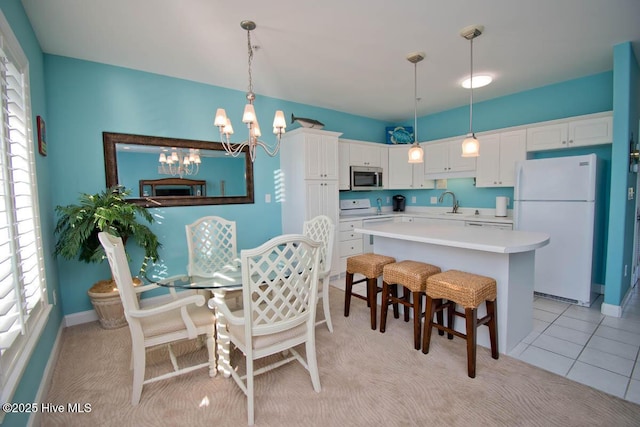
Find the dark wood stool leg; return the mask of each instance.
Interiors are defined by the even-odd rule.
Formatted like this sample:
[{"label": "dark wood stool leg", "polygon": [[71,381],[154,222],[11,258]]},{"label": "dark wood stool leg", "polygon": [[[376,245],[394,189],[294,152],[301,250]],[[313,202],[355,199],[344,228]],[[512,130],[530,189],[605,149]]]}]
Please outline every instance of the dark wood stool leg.
[{"label": "dark wood stool leg", "polygon": [[387,282],[383,281],[383,285],[381,305],[381,314],[380,318],[381,320],[379,329],[381,333],[384,333],[386,329],[387,312],[388,312],[390,286]]},{"label": "dark wood stool leg", "polygon": [[376,326],[377,296],[377,278],[367,278],[367,286],[368,304],[370,308],[371,318],[371,329],[375,330]]},{"label": "dark wood stool leg", "polygon": [[[455,302],[451,301],[447,301],[447,326],[450,330],[454,330],[454,323],[456,306]],[[452,334],[448,332],[446,337],[450,340],[454,339],[453,338],[453,334]]]},{"label": "dark wood stool leg", "polygon": [[[435,307],[437,319],[437,323],[443,326],[444,326],[444,314],[443,299],[437,299],[433,301],[437,302],[436,303],[436,307]],[[444,335],[444,331],[439,329],[438,330],[438,335],[442,336]]]},{"label": "dark wood stool leg", "polygon": [[399,309],[397,301],[398,297],[398,286],[397,284],[393,284],[391,290],[393,298],[394,296],[393,304],[393,308],[394,318],[398,319],[399,317]]},{"label": "dark wood stool leg", "polygon": [[477,309],[473,308],[465,308],[466,326],[467,353],[468,365],[468,376],[471,378],[475,378],[476,374],[476,340],[477,318]]},{"label": "dark wood stool leg", "polygon": [[403,306],[404,316],[404,320],[405,322],[409,322],[409,315],[410,317],[409,308],[411,303],[410,300],[410,296],[411,292],[405,287],[403,287],[403,296],[405,303]]},{"label": "dark wood stool leg", "polygon": [[497,332],[496,309],[495,311],[496,304],[496,300],[492,301],[486,301],[487,313],[490,317],[488,324],[489,329],[492,358],[497,360],[499,357],[498,345],[497,336]]},{"label": "dark wood stool leg", "polygon": [[353,273],[351,273],[347,272],[346,275],[345,288],[346,286],[345,293],[344,312],[344,316],[347,317],[349,316],[351,296],[352,295],[353,279]]},{"label": "dark wood stool leg", "polygon": [[412,295],[413,300],[414,332],[414,348],[419,351],[421,343],[420,341],[421,333],[421,319],[422,315],[421,302],[421,292],[413,292]]},{"label": "dark wood stool leg", "polygon": [[431,330],[433,325],[433,314],[435,301],[428,295],[426,297],[426,310],[424,326],[422,347],[422,351],[424,354],[428,354],[429,350],[431,334]]}]

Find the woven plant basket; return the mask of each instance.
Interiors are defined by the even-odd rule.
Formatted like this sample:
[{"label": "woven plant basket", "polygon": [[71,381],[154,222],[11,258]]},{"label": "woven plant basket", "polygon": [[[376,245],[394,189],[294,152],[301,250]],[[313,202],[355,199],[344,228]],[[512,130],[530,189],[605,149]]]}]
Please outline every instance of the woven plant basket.
[{"label": "woven plant basket", "polygon": [[[115,329],[123,327],[128,324],[124,314],[124,309],[116,286],[114,280],[103,280],[96,283],[89,289],[88,294],[95,311],[96,311],[101,327],[105,329]],[[134,278],[134,285],[138,285],[141,283],[138,278]]]}]

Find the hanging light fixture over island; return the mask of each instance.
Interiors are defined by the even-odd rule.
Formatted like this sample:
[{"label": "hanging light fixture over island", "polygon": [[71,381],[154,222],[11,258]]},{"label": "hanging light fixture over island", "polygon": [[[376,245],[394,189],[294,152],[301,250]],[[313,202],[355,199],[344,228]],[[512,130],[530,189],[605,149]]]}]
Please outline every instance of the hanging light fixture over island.
[{"label": "hanging light fixture over island", "polygon": [[422,61],[426,55],[424,52],[413,52],[406,57],[408,61],[414,64],[414,142],[408,153],[408,163],[423,163],[424,152],[418,142],[417,115],[417,104],[418,100],[417,93],[417,63]]},{"label": "hanging light fixture over island", "polygon": [[464,38],[470,41],[470,78],[469,82],[470,98],[470,105],[469,110],[470,114],[469,125],[469,132],[462,143],[462,157],[475,157],[479,156],[479,142],[474,133],[472,125],[473,109],[473,91],[474,87],[473,74],[473,40],[477,37],[481,35],[485,26],[477,25],[472,26],[466,27],[460,31],[460,35]]}]

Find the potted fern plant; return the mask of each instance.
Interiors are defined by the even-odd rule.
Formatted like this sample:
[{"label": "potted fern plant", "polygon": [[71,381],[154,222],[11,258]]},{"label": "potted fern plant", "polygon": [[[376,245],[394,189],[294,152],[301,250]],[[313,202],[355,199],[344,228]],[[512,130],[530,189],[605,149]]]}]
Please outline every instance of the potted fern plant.
[{"label": "potted fern plant", "polygon": [[[57,240],[54,253],[67,259],[76,259],[89,263],[102,262],[105,258],[104,251],[98,239],[98,232],[105,231],[122,238],[123,242],[132,241],[144,249],[145,257],[141,268],[143,272],[149,260],[156,261],[159,257],[158,250],[161,245],[156,236],[144,222],[153,223],[153,217],[145,208],[125,201],[130,191],[121,186],[115,186],[96,194],[81,193],[78,204],[56,207],[58,218],[55,230]],[[101,326],[106,329],[113,329],[126,325],[126,320],[115,282],[111,279],[98,281],[89,289],[88,294],[98,315]]]}]

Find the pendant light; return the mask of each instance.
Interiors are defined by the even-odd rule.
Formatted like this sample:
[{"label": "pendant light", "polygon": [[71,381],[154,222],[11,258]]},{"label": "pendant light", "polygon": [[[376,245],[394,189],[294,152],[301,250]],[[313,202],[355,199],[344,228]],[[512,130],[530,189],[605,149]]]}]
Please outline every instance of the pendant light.
[{"label": "pendant light", "polygon": [[414,142],[408,153],[408,163],[423,163],[424,152],[418,143],[417,112],[417,104],[418,100],[417,93],[417,63],[423,60],[426,55],[424,52],[413,52],[406,57],[408,61],[414,64]]},{"label": "pendant light", "polygon": [[473,79],[473,40],[477,37],[481,35],[484,29],[484,26],[478,25],[467,27],[461,30],[460,35],[464,38],[470,41],[470,81],[469,85],[470,95],[470,105],[469,110],[470,114],[469,125],[469,131],[462,143],[462,157],[475,157],[479,156],[479,142],[474,133],[472,125],[473,107],[473,90],[474,86]]}]

